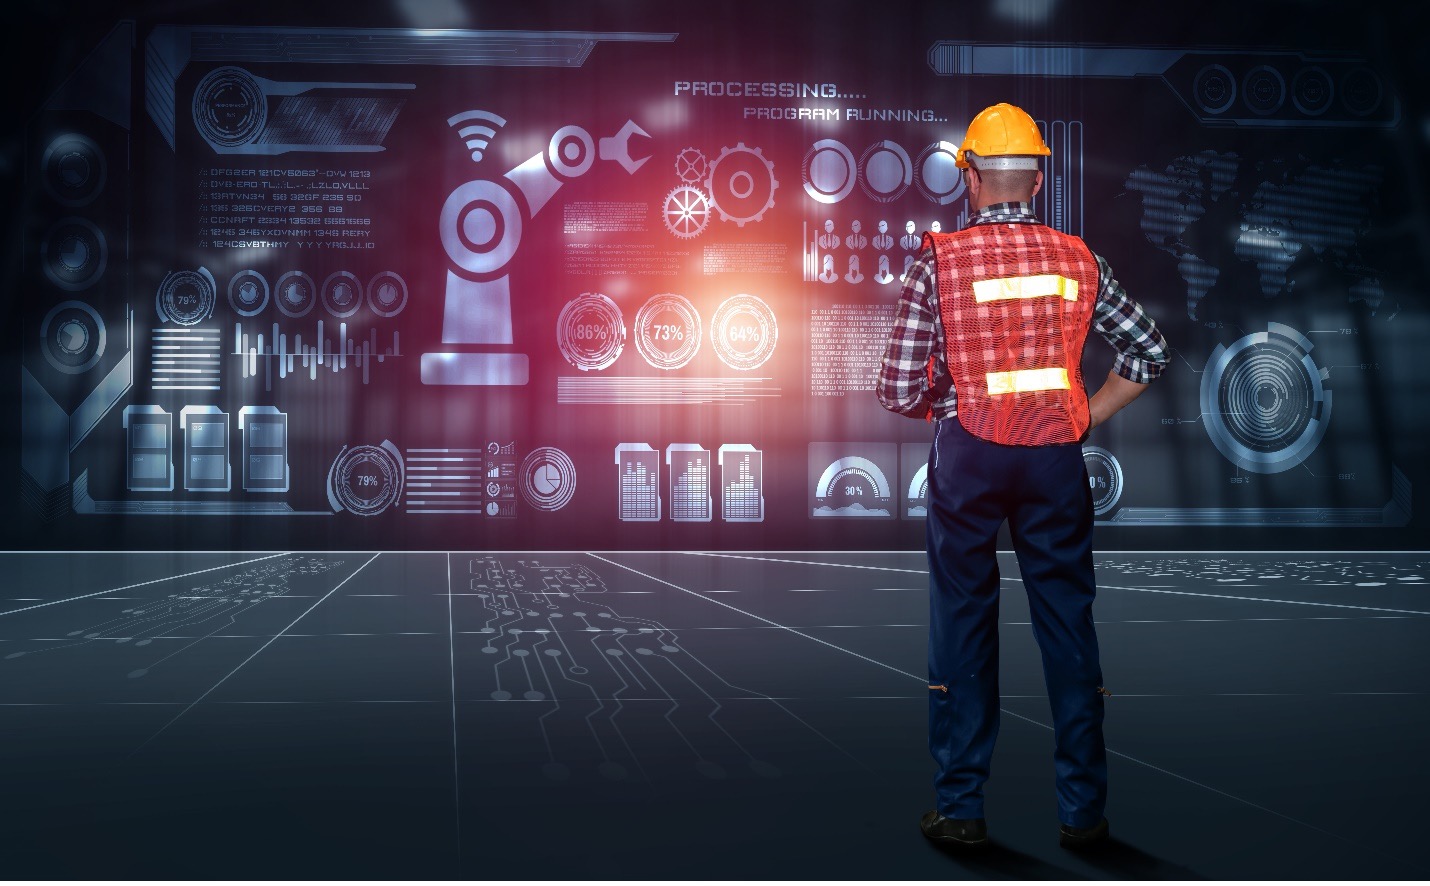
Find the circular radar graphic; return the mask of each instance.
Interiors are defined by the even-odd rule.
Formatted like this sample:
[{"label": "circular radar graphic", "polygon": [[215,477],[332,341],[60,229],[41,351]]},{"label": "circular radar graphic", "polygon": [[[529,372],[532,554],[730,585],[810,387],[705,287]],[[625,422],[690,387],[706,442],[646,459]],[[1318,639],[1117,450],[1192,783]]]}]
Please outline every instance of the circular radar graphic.
[{"label": "circular radar graphic", "polygon": [[1095,446],[1083,446],[1083,455],[1094,506],[1094,515],[1100,517],[1110,512],[1117,505],[1123,490],[1123,473],[1119,461],[1108,450]]},{"label": "circular radar graphic", "polygon": [[774,204],[774,192],[779,187],[773,171],[773,163],[765,158],[760,148],[749,148],[741,141],[734,147],[723,147],[718,157],[711,166],[706,188],[712,203],[723,221],[732,221],[742,228],[748,222],[759,221]]},{"label": "circular radar graphic", "polygon": [[309,275],[301,271],[289,271],[279,278],[275,287],[276,294],[275,300],[281,312],[291,318],[300,318],[308,314],[313,308],[317,300],[316,286]]},{"label": "circular radar graphic", "polygon": [[408,301],[408,288],[404,279],[393,271],[383,271],[374,276],[368,284],[367,295],[369,308],[376,314],[385,318],[394,317],[402,311]]},{"label": "circular radar graphic", "polygon": [[557,511],[570,502],[576,488],[576,473],[574,464],[566,453],[553,447],[540,447],[529,454],[523,461],[520,469],[521,487],[524,498],[532,507],[545,511]]},{"label": "circular radar graphic", "polygon": [[626,330],[620,309],[609,297],[599,293],[583,293],[565,305],[557,319],[557,344],[564,358],[573,366],[583,371],[603,370],[613,364],[623,351],[626,337]]},{"label": "circular radar graphic", "polygon": [[722,362],[736,370],[752,370],[764,364],[774,352],[778,336],[775,314],[765,302],[753,295],[737,294],[720,305],[711,320],[711,334],[713,347]]},{"label": "circular radar graphic", "polygon": [[228,298],[230,306],[238,315],[250,317],[261,313],[267,306],[270,295],[269,284],[263,275],[254,270],[245,270],[233,275],[228,286]]},{"label": "circular radar graphic", "polygon": [[802,179],[806,193],[815,201],[825,204],[836,204],[849,196],[853,189],[857,178],[856,162],[852,152],[846,145],[834,139],[824,139],[815,142],[805,156],[802,165]]},{"label": "circular radar graphic", "polygon": [[1211,441],[1225,457],[1245,470],[1266,474],[1282,472],[1302,463],[1314,450],[1326,433],[1333,401],[1328,384],[1329,371],[1318,367],[1310,355],[1313,344],[1296,330],[1281,324],[1269,323],[1268,331],[1249,334],[1229,346],[1219,345],[1212,353],[1202,380],[1200,406]]},{"label": "circular radar graphic", "polygon": [[885,140],[875,143],[866,149],[859,162],[861,187],[870,198],[880,202],[891,202],[901,196],[911,184],[913,176],[913,165],[906,151],[896,142]]},{"label": "circular radar graphic", "polygon": [[679,179],[686,185],[699,185],[704,182],[708,175],[709,169],[708,161],[703,152],[693,147],[683,148],[676,156],[675,163],[675,170]]},{"label": "circular radar graphic", "polygon": [[196,271],[182,270],[170,272],[161,283],[156,298],[156,308],[161,321],[172,322],[182,326],[193,326],[206,320],[211,316],[216,304],[216,287],[212,278],[205,269]]},{"label": "circular radar graphic", "polygon": [[915,183],[919,191],[928,199],[937,205],[947,205],[962,195],[965,187],[960,169],[956,166],[957,146],[947,141],[940,141],[930,145],[920,153],[914,165]]},{"label": "circular radar graphic", "polygon": [[106,328],[99,314],[90,305],[77,301],[67,301],[57,305],[48,312],[41,325],[42,352],[48,363],[56,369],[67,374],[78,374],[93,368],[104,353],[106,342]]},{"label": "circular radar graphic", "polygon": [[344,448],[335,461],[329,473],[329,492],[334,506],[364,517],[380,514],[398,500],[403,482],[403,468],[394,448],[364,444]]},{"label": "circular radar graphic", "polygon": [[710,208],[709,201],[704,192],[693,186],[683,185],[672,189],[667,195],[663,209],[663,220],[668,230],[677,237],[684,239],[691,239],[703,232],[708,224],[710,216]]},{"label": "circular radar graphic", "polygon": [[97,144],[87,137],[76,134],[67,134],[54,139],[45,150],[41,163],[44,185],[51,196],[63,205],[73,207],[83,205],[93,200],[104,186],[106,177],[106,165],[104,156]]},{"label": "circular radar graphic", "polygon": [[653,296],[638,311],[635,317],[635,339],[638,352],[654,369],[673,370],[687,365],[699,350],[702,333],[700,316],[691,302],[682,295],[667,293]]},{"label": "circular radar graphic", "polygon": [[211,71],[201,79],[195,90],[192,105],[193,119],[201,135],[212,144],[228,147],[244,145],[254,141],[263,128],[267,114],[266,99],[257,79],[240,67],[226,66]]},{"label": "circular radar graphic", "polygon": [[327,310],[338,319],[352,316],[362,306],[363,296],[362,285],[353,273],[345,271],[338,271],[330,275],[324,282],[322,289],[322,300]]},{"label": "circular radar graphic", "polygon": [[71,292],[83,290],[95,283],[104,272],[107,262],[107,246],[103,233],[92,223],[82,218],[70,217],[59,220],[49,229],[41,245],[42,267],[47,278],[58,287]]}]

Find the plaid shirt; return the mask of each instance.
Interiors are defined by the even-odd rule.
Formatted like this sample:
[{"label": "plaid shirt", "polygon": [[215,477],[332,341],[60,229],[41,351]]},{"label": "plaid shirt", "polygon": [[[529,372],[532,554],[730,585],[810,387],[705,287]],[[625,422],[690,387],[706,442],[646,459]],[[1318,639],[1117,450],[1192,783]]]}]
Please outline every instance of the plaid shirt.
[{"label": "plaid shirt", "polygon": [[[946,361],[933,251],[924,250],[905,275],[894,326],[877,376],[876,393],[885,409],[921,419],[931,410],[936,421],[956,414],[956,393]],[[1116,280],[1107,261],[1096,253],[1100,284],[1091,325],[1119,352],[1112,369],[1121,377],[1146,385],[1161,375],[1168,361],[1166,342],[1152,320]],[[969,226],[998,223],[1040,224],[1028,203],[999,203],[982,208],[970,218]],[[932,356],[935,376],[930,384],[927,365]]]}]

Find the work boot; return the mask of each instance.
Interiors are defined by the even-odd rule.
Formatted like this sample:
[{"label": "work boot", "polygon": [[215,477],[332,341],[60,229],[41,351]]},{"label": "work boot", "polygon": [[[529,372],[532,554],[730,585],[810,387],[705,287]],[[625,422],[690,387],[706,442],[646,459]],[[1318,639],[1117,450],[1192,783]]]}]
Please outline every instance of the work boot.
[{"label": "work boot", "polygon": [[1098,824],[1090,828],[1075,828],[1065,824],[1060,824],[1059,833],[1059,845],[1064,848],[1075,850],[1082,850],[1105,842],[1109,836],[1109,826],[1107,818],[1103,818]]},{"label": "work boot", "polygon": [[968,819],[948,819],[935,810],[931,810],[922,816],[920,823],[921,830],[925,837],[938,844],[968,848],[976,848],[986,846],[988,842],[986,823],[984,818]]}]

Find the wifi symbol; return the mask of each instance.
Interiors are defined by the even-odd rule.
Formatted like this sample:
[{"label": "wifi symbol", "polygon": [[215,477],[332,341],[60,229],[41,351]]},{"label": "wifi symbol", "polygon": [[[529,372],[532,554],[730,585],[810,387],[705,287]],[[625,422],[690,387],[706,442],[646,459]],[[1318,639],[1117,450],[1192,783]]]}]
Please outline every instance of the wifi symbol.
[{"label": "wifi symbol", "polygon": [[[474,110],[457,114],[448,119],[449,126],[455,127],[471,121],[471,125],[461,126],[457,134],[465,140],[465,146],[471,150],[471,156],[474,162],[482,161],[483,153],[496,133],[497,129],[505,125],[506,121],[495,113],[478,110]],[[481,125],[485,123],[492,125]]]}]

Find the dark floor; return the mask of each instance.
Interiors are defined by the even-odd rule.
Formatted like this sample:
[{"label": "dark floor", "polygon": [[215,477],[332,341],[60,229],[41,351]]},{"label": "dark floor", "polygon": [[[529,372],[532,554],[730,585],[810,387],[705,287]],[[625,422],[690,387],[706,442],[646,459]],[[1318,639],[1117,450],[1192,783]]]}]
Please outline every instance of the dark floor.
[{"label": "dark floor", "polygon": [[1430,863],[1417,847],[1420,801],[1430,790],[1430,554],[1102,554],[1097,619],[1106,680],[1112,848],[1092,858],[1058,849],[1048,706],[1015,559],[1004,555],[1002,666],[1004,713],[986,808],[995,849],[976,858],[952,857],[924,842],[915,824],[932,799],[925,737],[927,593],[922,554],[451,553],[0,554],[0,830],[5,878],[1088,878],[1426,878]]}]

